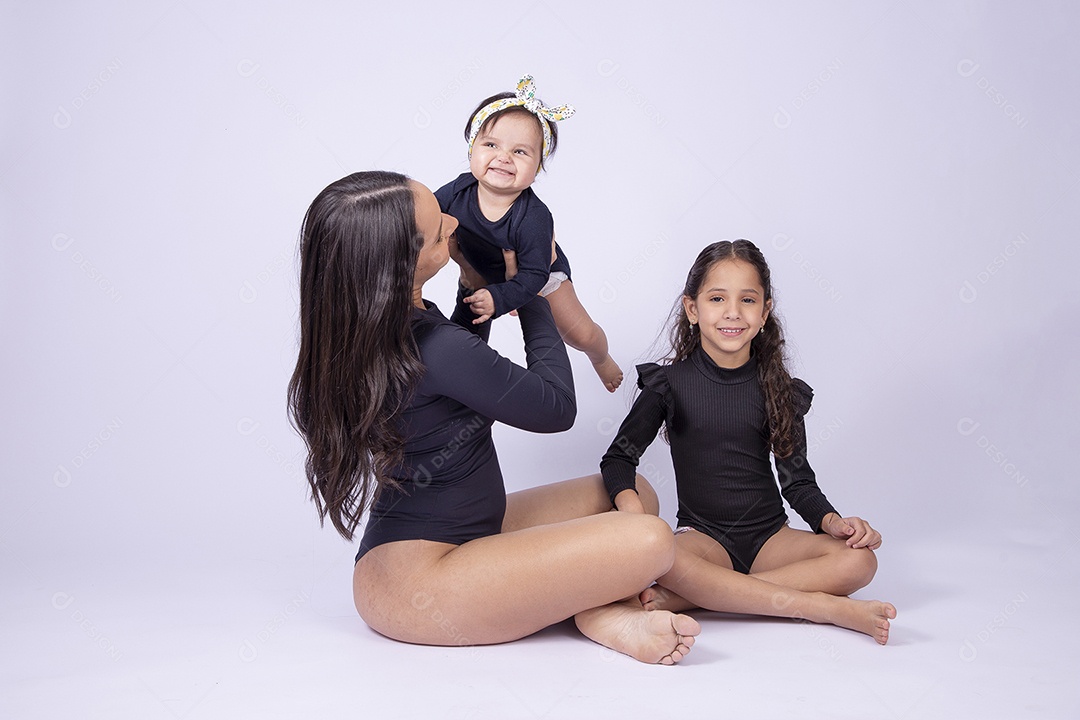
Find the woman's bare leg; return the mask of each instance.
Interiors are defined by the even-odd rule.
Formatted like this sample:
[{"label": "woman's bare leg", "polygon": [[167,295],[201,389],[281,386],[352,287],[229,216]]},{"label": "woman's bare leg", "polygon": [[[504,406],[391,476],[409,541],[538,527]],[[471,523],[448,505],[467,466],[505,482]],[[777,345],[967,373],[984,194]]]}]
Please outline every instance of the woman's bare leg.
[{"label": "woman's bare leg", "polygon": [[[502,531],[509,532],[538,525],[555,523],[610,511],[613,507],[600,474],[588,476],[539,486],[508,494]],[[648,514],[659,515],[659,501],[654,489],[644,477],[637,475],[636,489]]]},{"label": "woman's bare leg", "polygon": [[[650,620],[639,605],[640,621],[628,621],[632,607],[610,605],[635,594],[669,569],[675,551],[668,524],[654,516],[607,513],[529,527],[530,520],[552,517],[543,488],[533,488],[525,498],[508,497],[508,519],[522,528],[456,546],[419,540],[390,543],[372,549],[357,563],[354,579],[354,597],[361,616],[376,631],[399,640],[424,644],[459,645],[496,643],[517,639],[584,611],[592,611],[578,624],[590,638],[647,662],[676,662],[688,651],[699,628],[695,620],[669,614]],[[548,486],[551,499],[572,500],[558,513],[567,514],[600,505],[596,477]],[[529,506],[541,509],[536,516],[529,512]]]},{"label": "woman's bare leg", "polygon": [[562,282],[556,290],[547,295],[557,327],[566,344],[586,354],[600,378],[609,392],[614,392],[622,382],[623,374],[618,365],[610,355],[606,335],[603,330],[590,316],[577,297],[572,282],[568,280]]},{"label": "woman's bare leg", "polygon": [[744,575],[733,570],[726,550],[711,538],[692,530],[676,536],[676,558],[671,570],[657,581],[659,588],[651,588],[642,593],[641,598],[647,609],[682,610],[692,606],[718,611],[792,618],[832,624],[868,634],[882,645],[888,641],[890,620],[896,617],[895,607],[888,603],[877,601],[859,601],[822,592],[807,592],[768,582],[755,575]]},{"label": "woman's bare leg", "polygon": [[[582,633],[596,642],[641,660],[656,662],[653,658],[660,654],[660,664],[676,663],[689,652],[701,627],[693,618],[665,611],[656,616],[645,612],[634,595],[624,601],[586,610],[575,615],[575,623]],[[549,524],[609,511],[612,505],[601,476],[598,474],[532,488],[508,495],[503,531],[507,532],[541,524]],[[647,513],[658,516],[659,502],[655,491],[645,478],[638,474],[635,486]]]}]

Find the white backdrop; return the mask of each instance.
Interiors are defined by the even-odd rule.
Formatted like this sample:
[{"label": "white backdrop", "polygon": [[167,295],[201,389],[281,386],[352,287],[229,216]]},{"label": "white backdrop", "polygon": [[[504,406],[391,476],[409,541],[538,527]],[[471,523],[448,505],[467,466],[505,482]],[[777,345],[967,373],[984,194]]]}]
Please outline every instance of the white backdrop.
[{"label": "white backdrop", "polygon": [[[532,72],[546,102],[575,104],[579,114],[560,125],[560,149],[534,188],[551,208],[583,302],[604,328],[630,382],[608,396],[581,354],[573,353],[581,411],[571,432],[543,438],[500,427],[497,439],[509,490],[592,472],[628,407],[635,363],[655,359],[650,351],[696,253],[715,239],[752,238],[770,261],[796,369],[817,391],[809,432],[820,483],[840,511],[869,518],[885,534],[879,577],[893,600],[943,619],[946,652],[991,654],[1009,630],[1060,610],[1077,581],[1074,464],[1066,460],[1076,438],[1078,303],[1070,289],[1080,255],[1072,235],[1080,222],[1077,9],[1067,2],[654,3],[315,3],[300,5],[183,1],[128,4],[1,3],[0,288],[5,388],[0,527],[3,628],[31,622],[61,651],[9,655],[6,664],[32,683],[108,658],[138,666],[148,624],[124,622],[129,609],[181,626],[193,602],[208,613],[231,597],[246,625],[221,642],[231,652],[293,604],[352,623],[349,581],[353,548],[319,526],[302,477],[302,447],[285,416],[285,387],[296,356],[296,237],[305,207],[327,183],[356,170],[379,168],[403,171],[434,189],[467,168],[462,128],[475,103]],[[674,515],[673,483],[665,446],[657,442],[645,458],[669,519]],[[499,320],[491,344],[520,358],[517,322]],[[430,285],[428,295],[449,312],[455,278],[447,270]],[[1066,646],[1046,662],[1075,670],[1078,651]]]}]

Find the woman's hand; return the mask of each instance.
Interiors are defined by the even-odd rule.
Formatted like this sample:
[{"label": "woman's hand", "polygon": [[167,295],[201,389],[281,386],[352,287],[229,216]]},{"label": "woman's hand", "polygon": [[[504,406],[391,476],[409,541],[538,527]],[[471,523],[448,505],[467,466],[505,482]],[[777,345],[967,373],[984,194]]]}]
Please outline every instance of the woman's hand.
[{"label": "woman's hand", "polygon": [[847,546],[853,548],[867,548],[874,551],[881,546],[882,540],[880,533],[872,528],[868,522],[856,516],[841,518],[836,512],[826,514],[821,523],[822,531],[837,539],[845,540]]},{"label": "woman's hand", "polygon": [[456,235],[452,235],[448,242],[448,248],[451,259],[459,266],[459,281],[462,286],[469,290],[478,290],[486,285],[486,281],[471,265],[466,259],[461,251],[456,239]]},{"label": "woman's hand", "polygon": [[515,251],[511,249],[503,249],[502,251],[505,265],[505,280],[510,281],[518,273],[518,268]]}]

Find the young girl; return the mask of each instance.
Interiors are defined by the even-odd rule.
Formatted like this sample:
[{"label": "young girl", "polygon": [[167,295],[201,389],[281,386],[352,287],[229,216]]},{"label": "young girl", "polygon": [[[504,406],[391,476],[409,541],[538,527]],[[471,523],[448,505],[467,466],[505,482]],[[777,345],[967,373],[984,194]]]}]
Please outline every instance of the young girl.
[{"label": "young girl", "polygon": [[[639,597],[646,608],[672,610],[700,607],[713,610],[792,617],[836,624],[867,633],[884,645],[895,610],[890,603],[853,601],[845,596],[870,583],[878,566],[873,551],[881,545],[881,535],[860,517],[841,517],[819,489],[807,459],[804,416],[810,407],[813,392],[805,382],[790,377],[783,358],[783,330],[774,311],[769,268],[757,247],[747,240],[714,243],[703,250],[690,270],[671,332],[672,352],[667,365],[638,365],[640,394],[601,463],[605,484],[615,506],[622,511],[643,512],[635,487],[635,467],[662,424],[671,447],[679,498],[676,560],[672,569]],[[812,529],[813,533],[789,528],[780,493]],[[769,463],[772,453],[780,479],[779,493]]]},{"label": "young girl", "polygon": [[[486,340],[490,331],[489,320],[520,308],[537,294],[547,297],[564,342],[586,353],[608,391],[615,392],[624,374],[609,354],[605,331],[592,320],[576,296],[570,277],[570,266],[562,249],[555,244],[556,258],[552,261],[553,221],[549,210],[530,187],[557,145],[558,134],[555,122],[570,117],[574,111],[570,105],[547,109],[536,96],[532,76],[527,75],[518,83],[516,93],[501,93],[484,100],[471,115],[464,132],[469,148],[470,170],[435,192],[442,211],[459,219],[457,242],[466,260],[486,280],[486,287],[479,287],[463,273],[453,320],[465,326],[475,325],[477,333]],[[516,274],[508,281],[506,250],[516,257]]]}]

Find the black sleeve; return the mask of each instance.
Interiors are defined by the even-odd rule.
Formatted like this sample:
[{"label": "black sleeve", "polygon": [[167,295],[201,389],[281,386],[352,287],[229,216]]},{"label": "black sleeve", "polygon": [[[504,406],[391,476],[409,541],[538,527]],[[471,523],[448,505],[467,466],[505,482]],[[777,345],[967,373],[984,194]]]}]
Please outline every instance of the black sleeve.
[{"label": "black sleeve", "polygon": [[539,209],[530,216],[516,234],[512,249],[516,252],[518,271],[512,279],[501,283],[489,284],[486,289],[492,294],[495,305],[495,318],[518,308],[526,303],[542,289],[549,279],[551,268],[551,256],[553,233],[553,221],[550,213],[544,207],[542,213]]},{"label": "black sleeve", "polygon": [[494,420],[529,431],[547,433],[567,430],[572,426],[576,415],[576,400],[571,369],[566,350],[554,322],[548,302],[544,298],[536,297],[518,310],[525,343],[527,368],[520,367],[498,353],[475,335],[447,324],[445,331],[430,339],[425,348],[425,356],[431,355],[431,362],[425,359],[431,391],[453,399]]},{"label": "black sleeve", "polygon": [[793,433],[793,452],[788,458],[774,458],[782,494],[793,510],[797,512],[816,534],[821,532],[821,522],[825,515],[836,511],[817,485],[816,476],[807,459],[807,443],[805,425],[803,416],[809,409],[812,398],[812,391],[806,383],[798,379],[793,379],[793,388],[797,417]]},{"label": "black sleeve", "polygon": [[613,504],[616,495],[626,489],[636,489],[636,470],[641,456],[655,438],[667,415],[666,399],[662,393],[645,385],[600,463],[601,472],[606,489]]}]

